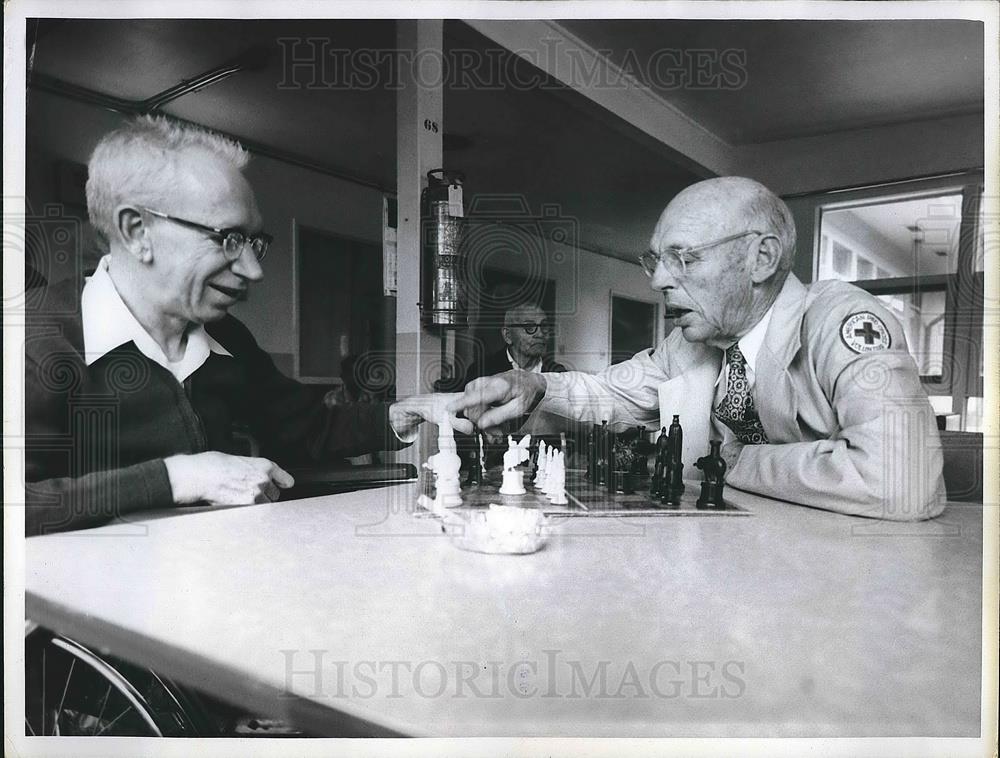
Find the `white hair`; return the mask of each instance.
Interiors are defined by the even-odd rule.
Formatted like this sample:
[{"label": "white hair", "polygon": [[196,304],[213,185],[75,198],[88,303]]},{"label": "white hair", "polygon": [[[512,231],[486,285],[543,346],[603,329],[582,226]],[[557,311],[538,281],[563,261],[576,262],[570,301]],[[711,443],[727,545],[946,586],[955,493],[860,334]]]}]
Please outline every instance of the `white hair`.
[{"label": "white hair", "polygon": [[793,217],[786,203],[765,186],[752,180],[745,180],[750,191],[744,209],[745,214],[752,227],[764,232],[770,232],[776,235],[781,245],[782,253],[778,268],[779,272],[789,272],[794,262],[796,246],[796,231]]},{"label": "white hair", "polygon": [[221,135],[196,126],[176,121],[163,116],[146,115],[132,119],[103,137],[94,149],[89,162],[86,189],[88,212],[92,225],[109,240],[113,238],[115,225],[114,208],[123,203],[155,206],[175,188],[178,182],[179,158],[190,149],[208,150],[241,171],[247,163],[250,155],[239,143]]},{"label": "white hair", "polygon": [[505,312],[504,321],[504,328],[508,328],[512,325],[519,322],[526,312],[530,310],[536,310],[541,311],[544,315],[545,311],[539,304],[532,302],[526,302],[514,306],[510,308]]}]

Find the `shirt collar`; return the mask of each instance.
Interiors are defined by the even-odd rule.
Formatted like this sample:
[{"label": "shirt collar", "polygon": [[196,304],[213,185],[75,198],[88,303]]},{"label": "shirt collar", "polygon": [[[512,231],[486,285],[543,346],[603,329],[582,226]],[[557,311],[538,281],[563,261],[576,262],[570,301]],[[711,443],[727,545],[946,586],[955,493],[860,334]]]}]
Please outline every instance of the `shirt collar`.
[{"label": "shirt collar", "polygon": [[121,298],[108,271],[110,256],[105,256],[100,261],[93,275],[86,280],[81,297],[81,316],[84,344],[85,363],[90,366],[115,348],[132,341],[143,355],[167,369],[181,382],[203,365],[210,352],[231,357],[230,353],[204,330],[204,326],[199,324],[189,329],[184,357],[176,362],[170,362],[162,349],[138,321]]},{"label": "shirt collar", "polygon": [[748,367],[751,371],[755,371],[756,360],[765,337],[769,323],[771,319],[774,308],[773,303],[764,315],[749,332],[739,339],[738,344],[740,350],[743,355]]},{"label": "shirt collar", "polygon": [[508,360],[513,368],[518,369],[526,370],[531,372],[540,373],[542,364],[543,362],[541,358],[531,367],[523,367],[519,366],[511,354],[509,349],[506,349],[506,355]]},{"label": "shirt collar", "polygon": [[[756,360],[764,341],[774,308],[773,304],[751,330],[740,339],[737,343],[747,365],[751,381],[755,373]],[[722,384],[728,368],[727,362],[723,360],[720,372],[716,382],[717,387]]]}]

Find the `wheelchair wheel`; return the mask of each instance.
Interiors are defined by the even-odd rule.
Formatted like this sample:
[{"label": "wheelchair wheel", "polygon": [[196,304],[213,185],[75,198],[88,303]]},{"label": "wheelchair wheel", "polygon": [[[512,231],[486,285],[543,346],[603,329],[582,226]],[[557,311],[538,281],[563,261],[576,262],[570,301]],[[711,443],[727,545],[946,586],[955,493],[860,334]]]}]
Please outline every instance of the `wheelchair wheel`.
[{"label": "wheelchair wheel", "polygon": [[218,724],[209,716],[197,694],[148,669],[132,665],[109,656],[103,657],[79,643],[37,627],[25,636],[25,735],[126,736],[214,736],[220,733]]}]

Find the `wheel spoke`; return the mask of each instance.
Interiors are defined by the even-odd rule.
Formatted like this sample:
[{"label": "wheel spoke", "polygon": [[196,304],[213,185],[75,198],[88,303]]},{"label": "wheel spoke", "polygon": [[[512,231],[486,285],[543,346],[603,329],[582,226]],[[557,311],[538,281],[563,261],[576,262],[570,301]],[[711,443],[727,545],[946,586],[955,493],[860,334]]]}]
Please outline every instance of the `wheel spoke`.
[{"label": "wheel spoke", "polygon": [[93,736],[99,736],[112,726],[124,715],[129,711],[134,709],[131,705],[128,705],[124,711],[117,716],[103,728]]},{"label": "wheel spoke", "polygon": [[101,708],[96,721],[94,729],[96,731],[99,725],[107,704],[110,695],[113,687],[109,684],[108,688],[102,702]]},{"label": "wheel spoke", "polygon": [[41,722],[41,731],[42,735],[46,735],[45,728],[46,700],[45,694],[46,680],[46,650],[47,646],[42,646],[42,681]]},{"label": "wheel spoke", "polygon": [[25,725],[27,729],[27,731],[31,734],[25,735],[28,736],[36,736],[34,731],[31,726],[30,722],[26,716],[25,718]]},{"label": "wheel spoke", "polygon": [[68,689],[68,688],[75,666],[76,660],[75,658],[71,660],[70,669],[65,683],[64,688],[60,702],[56,712],[61,714]]}]

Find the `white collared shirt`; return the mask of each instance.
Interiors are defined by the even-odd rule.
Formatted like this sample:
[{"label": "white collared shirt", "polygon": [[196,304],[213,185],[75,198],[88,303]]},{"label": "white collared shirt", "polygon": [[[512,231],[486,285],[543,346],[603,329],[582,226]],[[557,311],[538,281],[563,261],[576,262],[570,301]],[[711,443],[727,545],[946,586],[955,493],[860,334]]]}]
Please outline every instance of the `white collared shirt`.
[{"label": "white collared shirt", "polygon": [[541,358],[531,368],[523,368],[518,365],[508,349],[506,352],[507,358],[513,368],[528,371],[532,373],[542,373],[542,366],[543,362]]},{"label": "white collared shirt", "polygon": [[[773,310],[773,304],[752,329],[736,342],[747,364],[747,378],[749,387],[753,388],[755,381],[755,369],[757,357],[764,340]],[[721,388],[721,395],[724,395],[728,379],[728,363],[724,360],[716,385]],[[717,392],[717,400],[722,398]]]},{"label": "white collared shirt", "polygon": [[188,332],[184,356],[177,362],[170,361],[162,349],[138,321],[121,298],[108,271],[110,256],[104,256],[93,275],[86,280],[81,297],[81,316],[84,342],[85,362],[89,366],[114,349],[132,341],[141,353],[151,360],[167,369],[181,383],[203,365],[211,352],[231,357],[230,353],[206,332],[203,325],[193,326]]}]

